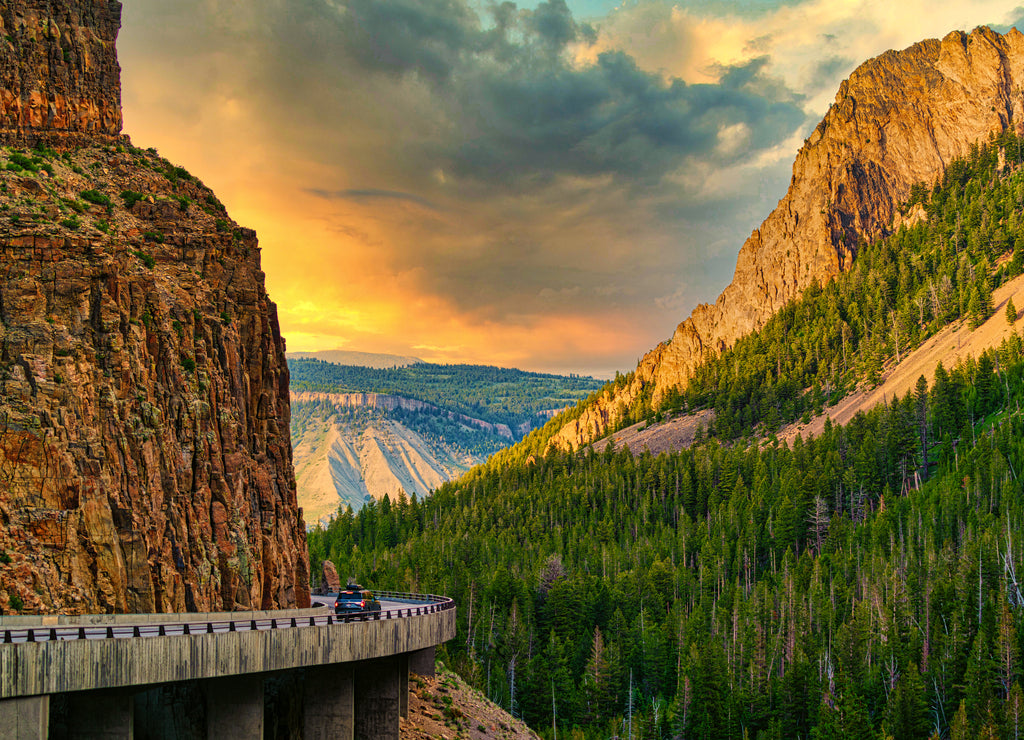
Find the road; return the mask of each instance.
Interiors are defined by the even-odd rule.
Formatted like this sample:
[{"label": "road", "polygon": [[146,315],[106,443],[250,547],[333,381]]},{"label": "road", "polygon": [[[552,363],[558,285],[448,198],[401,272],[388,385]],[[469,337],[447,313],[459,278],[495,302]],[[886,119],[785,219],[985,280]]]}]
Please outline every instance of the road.
[{"label": "road", "polygon": [[[407,609],[418,604],[414,601],[398,601],[391,599],[384,599],[379,599],[381,606],[381,611],[386,612],[392,610]],[[337,596],[334,592],[333,594],[315,595],[311,595],[312,606],[322,605],[332,610]]]}]

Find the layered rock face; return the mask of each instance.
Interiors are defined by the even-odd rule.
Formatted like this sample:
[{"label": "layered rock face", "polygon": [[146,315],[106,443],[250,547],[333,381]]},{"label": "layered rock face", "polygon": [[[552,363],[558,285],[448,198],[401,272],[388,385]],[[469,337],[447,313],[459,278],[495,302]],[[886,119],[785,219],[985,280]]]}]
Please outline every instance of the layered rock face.
[{"label": "layered rock face", "polygon": [[[185,171],[118,138],[117,81],[99,73],[117,69],[113,46],[119,4],[83,1],[57,4],[38,2],[0,4],[5,29],[20,14],[73,40],[71,58],[81,51],[88,79],[67,78],[53,63],[52,34],[15,46],[22,64],[15,74],[4,59],[4,83],[22,86],[3,90],[5,110],[29,88],[76,103],[51,119],[19,118],[19,127],[6,129],[14,141],[42,144],[35,150],[0,147],[0,611],[67,613],[201,611],[308,606],[309,563],[291,460],[289,378],[275,307],[266,294],[256,235],[232,222],[212,192]],[[35,62],[45,51],[51,63],[49,78]]]},{"label": "layered rock face", "polygon": [[890,51],[861,65],[839,88],[834,104],[798,153],[789,190],[774,211],[741,247],[733,280],[713,305],[701,304],[677,328],[672,338],[643,357],[630,384],[616,393],[607,393],[580,418],[560,431],[554,444],[574,448],[606,430],[641,393],[649,392],[656,403],[669,389],[686,383],[702,360],[732,345],[740,337],[764,325],[772,315],[815,281],[823,284],[852,265],[860,239],[871,241],[890,232],[898,222],[898,205],[908,198],[912,184],[933,182],[953,159],[968,155],[971,145],[1007,128],[1024,131],[1024,36],[1015,29],[1003,36],[983,26],[968,34],[953,32],[941,40],[926,40],[900,52]]},{"label": "layered rock face", "polygon": [[34,142],[42,138],[51,141],[59,140],[68,145],[94,143],[101,137],[115,137],[121,132],[120,73],[115,50],[116,38],[120,27],[121,3],[116,0],[1,0],[0,5],[0,143]]}]

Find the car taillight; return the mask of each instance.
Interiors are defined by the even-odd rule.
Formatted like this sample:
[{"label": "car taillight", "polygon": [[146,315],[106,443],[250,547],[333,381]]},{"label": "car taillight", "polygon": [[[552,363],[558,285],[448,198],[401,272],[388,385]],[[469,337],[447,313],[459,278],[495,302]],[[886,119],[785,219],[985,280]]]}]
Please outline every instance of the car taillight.
[{"label": "car taillight", "polygon": [[365,608],[366,606],[366,601],[364,600],[363,599],[360,603],[361,608]]}]

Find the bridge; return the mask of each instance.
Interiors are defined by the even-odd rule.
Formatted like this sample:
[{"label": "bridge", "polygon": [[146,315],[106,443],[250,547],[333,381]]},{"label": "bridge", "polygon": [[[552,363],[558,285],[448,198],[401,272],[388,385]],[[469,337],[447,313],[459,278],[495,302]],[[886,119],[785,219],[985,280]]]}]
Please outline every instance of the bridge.
[{"label": "bridge", "polygon": [[319,739],[398,738],[399,718],[408,714],[408,673],[433,674],[435,646],[455,636],[455,604],[447,597],[377,591],[383,610],[359,615],[336,615],[323,608],[262,612],[191,614],[0,617],[0,740],[154,738],[165,740],[200,738],[292,738]]}]

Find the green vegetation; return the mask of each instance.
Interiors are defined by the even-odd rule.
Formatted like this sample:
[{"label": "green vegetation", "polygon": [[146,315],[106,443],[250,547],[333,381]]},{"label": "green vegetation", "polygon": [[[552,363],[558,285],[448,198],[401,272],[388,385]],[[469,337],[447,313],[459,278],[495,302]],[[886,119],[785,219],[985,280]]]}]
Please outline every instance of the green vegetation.
[{"label": "green vegetation", "polygon": [[334,364],[314,359],[288,359],[292,390],[334,393],[350,393],[371,392],[394,395],[418,400],[492,423],[503,423],[514,429],[523,424],[534,427],[537,412],[559,409],[575,402],[603,384],[599,381],[587,377],[550,375],[487,366],[419,364],[399,368],[379,369]]},{"label": "green vegetation", "polygon": [[148,254],[144,252],[135,250],[130,253],[132,254],[140,259],[148,269],[153,269],[156,264],[155,258]]},{"label": "green vegetation", "polygon": [[[416,588],[453,595],[459,602],[459,636],[447,647],[449,660],[466,679],[537,728],[551,727],[550,681],[555,680],[560,724],[583,728],[587,737],[606,737],[625,717],[631,675],[635,723],[646,737],[806,737],[838,724],[840,737],[856,723],[865,736],[925,737],[936,722],[944,731],[962,703],[973,726],[1000,725],[1012,689],[1021,678],[1024,623],[1016,577],[1002,559],[1021,562],[1022,487],[1014,472],[1024,469],[1024,418],[1016,409],[1024,390],[1024,364],[1019,336],[998,351],[949,371],[938,369],[934,382],[841,428],[828,426],[820,438],[792,445],[724,446],[714,441],[673,455],[635,457],[627,451],[551,453],[531,464],[477,470],[426,498],[366,505],[356,516],[346,512],[308,536],[313,562],[326,557],[379,588]],[[900,735],[904,721],[924,731]],[[846,704],[857,720],[843,719]]]},{"label": "green vegetation", "polygon": [[146,197],[144,194],[134,191],[126,190],[121,193],[122,202],[123,201],[126,208],[130,210],[136,203],[142,200]]},{"label": "green vegetation", "polygon": [[91,189],[80,192],[80,197],[84,200],[94,204],[102,206],[106,208],[111,208],[112,203],[109,197],[95,189]]},{"label": "green vegetation", "polygon": [[[457,637],[441,652],[466,680],[550,738],[554,701],[560,735],[597,739],[627,733],[646,738],[838,738],[1013,737],[1024,709],[1024,593],[1015,571],[1024,560],[1024,414],[1024,342],[1018,334],[980,357],[920,378],[913,391],[812,439],[780,444],[771,434],[779,426],[834,401],[951,321],[978,323],[992,314],[991,292],[1024,264],[1024,179],[1012,134],[953,164],[941,184],[914,189],[911,203],[923,205],[929,220],[873,245],[861,245],[854,269],[827,287],[813,287],[759,331],[708,363],[661,408],[714,408],[713,436],[691,449],[656,457],[610,448],[569,453],[545,449],[557,421],[423,500],[401,497],[343,513],[308,535],[312,561],[327,558],[374,587],[447,593],[459,602]],[[624,414],[638,420],[657,412],[647,398]]]}]

